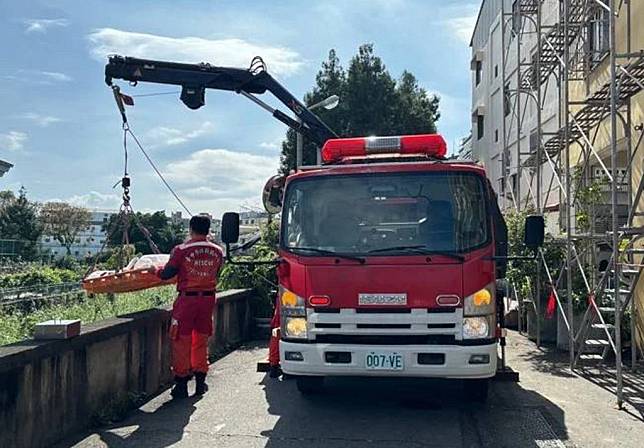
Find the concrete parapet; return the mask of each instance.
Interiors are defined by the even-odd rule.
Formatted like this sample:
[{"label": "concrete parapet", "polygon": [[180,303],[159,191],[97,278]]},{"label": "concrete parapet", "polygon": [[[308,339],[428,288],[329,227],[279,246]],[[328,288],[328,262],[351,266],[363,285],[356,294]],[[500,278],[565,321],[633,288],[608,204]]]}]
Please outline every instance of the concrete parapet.
[{"label": "concrete parapet", "polygon": [[[89,427],[97,416],[116,403],[126,403],[133,398],[155,394],[171,381],[168,329],[170,318],[169,308],[156,308],[106,320],[85,326],[79,336],[68,340],[37,341],[28,340],[0,348],[0,447],[44,447]],[[215,319],[215,337],[210,340],[211,353],[244,341],[250,334],[250,290],[232,290],[219,293]]]}]

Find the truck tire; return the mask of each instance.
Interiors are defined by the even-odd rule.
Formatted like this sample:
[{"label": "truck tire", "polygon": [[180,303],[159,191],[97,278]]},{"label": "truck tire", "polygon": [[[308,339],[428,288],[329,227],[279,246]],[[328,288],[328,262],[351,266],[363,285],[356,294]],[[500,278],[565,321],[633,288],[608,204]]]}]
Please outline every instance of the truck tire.
[{"label": "truck tire", "polygon": [[480,403],[484,403],[487,401],[489,385],[489,379],[472,379],[468,380],[464,380],[464,388],[465,398],[474,402]]},{"label": "truck tire", "polygon": [[296,385],[299,392],[304,395],[312,395],[320,393],[322,390],[324,382],[324,377],[314,376],[296,376]]}]

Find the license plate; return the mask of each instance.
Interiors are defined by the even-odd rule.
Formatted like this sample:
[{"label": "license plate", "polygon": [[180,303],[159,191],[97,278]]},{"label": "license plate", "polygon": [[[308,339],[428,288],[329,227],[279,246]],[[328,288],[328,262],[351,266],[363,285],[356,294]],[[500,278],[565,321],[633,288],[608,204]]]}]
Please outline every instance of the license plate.
[{"label": "license plate", "polygon": [[403,293],[399,293],[391,294],[388,293],[384,294],[372,294],[360,293],[358,299],[359,305],[407,305],[407,294]]},{"label": "license plate", "polygon": [[366,355],[365,362],[365,366],[367,370],[404,370],[403,358],[402,354],[394,352],[383,352],[377,351],[375,352],[371,352]]}]

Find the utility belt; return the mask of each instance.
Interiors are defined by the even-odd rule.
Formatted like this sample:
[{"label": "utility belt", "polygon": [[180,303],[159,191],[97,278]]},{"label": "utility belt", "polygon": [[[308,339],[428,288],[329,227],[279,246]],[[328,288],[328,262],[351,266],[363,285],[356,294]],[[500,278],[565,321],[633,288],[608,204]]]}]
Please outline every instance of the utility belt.
[{"label": "utility belt", "polygon": [[208,291],[179,291],[179,296],[192,297],[196,296],[209,297],[215,297],[216,293],[216,291],[212,290]]}]

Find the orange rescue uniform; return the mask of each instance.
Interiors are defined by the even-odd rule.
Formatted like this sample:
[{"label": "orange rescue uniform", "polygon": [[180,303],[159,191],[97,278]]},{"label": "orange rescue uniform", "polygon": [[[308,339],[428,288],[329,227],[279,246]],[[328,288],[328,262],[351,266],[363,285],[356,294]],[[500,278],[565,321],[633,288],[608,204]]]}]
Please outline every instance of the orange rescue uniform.
[{"label": "orange rescue uniform", "polygon": [[177,274],[177,286],[178,296],[173,305],[171,326],[172,352],[172,367],[175,377],[184,378],[194,373],[206,373],[208,369],[208,339],[213,333],[213,313],[216,302],[215,294],[218,274],[223,262],[223,250],[204,236],[199,236],[177,246],[172,250],[169,262],[158,274],[162,279],[170,278]]}]

